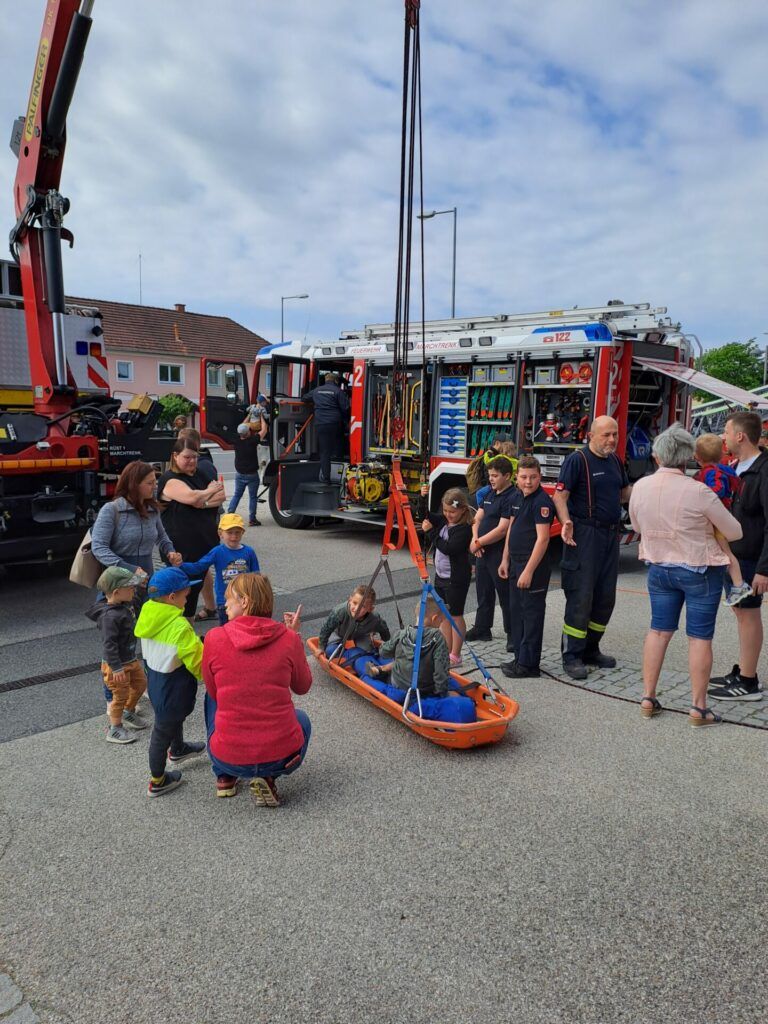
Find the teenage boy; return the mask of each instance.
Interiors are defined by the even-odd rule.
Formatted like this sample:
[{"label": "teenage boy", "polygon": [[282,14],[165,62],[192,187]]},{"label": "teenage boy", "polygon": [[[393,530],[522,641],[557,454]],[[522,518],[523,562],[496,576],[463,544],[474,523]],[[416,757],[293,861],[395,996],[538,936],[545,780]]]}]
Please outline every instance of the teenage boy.
[{"label": "teenage boy", "polygon": [[234,442],[235,487],[228,509],[229,513],[235,513],[246,488],[249,496],[249,526],[260,526],[261,524],[257,517],[258,493],[260,482],[259,468],[261,435],[252,433],[248,423],[240,423],[237,429],[238,436]]},{"label": "teenage boy", "polygon": [[761,701],[763,694],[757,675],[757,666],[763,643],[763,628],[761,614],[763,595],[768,589],[768,454],[758,447],[763,425],[757,413],[743,411],[731,414],[726,421],[723,439],[728,450],[738,460],[733,467],[740,483],[733,497],[730,511],[742,527],[742,539],[731,543],[731,548],[739,563],[744,582],[751,585],[753,594],[734,606],[739,636],[739,660],[727,675],[710,679],[709,697],[718,700]]},{"label": "teenage boy", "polygon": [[510,637],[509,590],[508,582],[499,578],[498,572],[504,548],[504,541],[511,517],[510,501],[513,490],[511,486],[512,464],[506,456],[497,456],[488,463],[488,478],[492,490],[484,499],[478,510],[473,523],[473,535],[469,550],[477,557],[476,568],[477,610],[474,626],[466,633],[466,641],[473,642],[491,640],[496,595],[498,595],[507,641],[507,651],[514,650]]},{"label": "teenage boy", "polygon": [[147,577],[134,574],[133,570],[111,565],[102,573],[97,582],[97,589],[102,592],[106,600],[98,600],[86,613],[87,617],[96,623],[102,635],[102,657],[101,670],[105,690],[110,696],[106,707],[110,724],[106,738],[107,742],[118,744],[130,744],[137,738],[126,731],[126,727],[137,731],[149,726],[136,711],[136,706],[147,685],[145,673],[136,655],[135,616],[132,605],[138,584]]},{"label": "teenage boy", "polygon": [[541,466],[534,456],[525,456],[520,459],[517,472],[517,486],[510,499],[511,517],[499,571],[500,578],[509,580],[509,601],[511,624],[511,636],[515,659],[500,666],[504,675],[513,678],[539,677],[547,594],[551,571],[548,555],[551,528],[555,513],[554,504],[541,486]]},{"label": "teenage boy", "polygon": [[205,743],[185,743],[183,736],[183,724],[194,708],[198,682],[202,677],[202,642],[183,613],[186,599],[193,582],[178,568],[165,568],[154,573],[148,583],[148,599],[141,609],[135,632],[142,640],[142,648],[148,675],[148,692],[155,714],[155,721],[149,745],[150,782],[147,796],[157,797],[170,792],[181,784],[181,771],[166,771],[166,757],[173,765],[205,750]]}]

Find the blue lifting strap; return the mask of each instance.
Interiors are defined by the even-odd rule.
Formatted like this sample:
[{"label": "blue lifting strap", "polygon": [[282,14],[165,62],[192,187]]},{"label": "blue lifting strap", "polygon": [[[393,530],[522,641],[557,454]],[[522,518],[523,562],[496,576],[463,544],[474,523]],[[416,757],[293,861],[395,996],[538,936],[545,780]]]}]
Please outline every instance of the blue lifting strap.
[{"label": "blue lifting strap", "polygon": [[[415,695],[420,717],[422,712],[421,697],[418,685],[418,677],[424,629],[427,599],[431,597],[454,630],[461,635],[461,633],[439,594],[438,594],[430,580],[424,580],[420,602],[414,658],[414,663],[410,687],[406,693],[403,705],[403,718],[407,718],[407,711],[413,695]],[[494,690],[502,689],[495,683],[484,663],[467,641],[464,641],[483,677],[491,697],[495,701]],[[464,688],[453,686],[461,692]]]}]

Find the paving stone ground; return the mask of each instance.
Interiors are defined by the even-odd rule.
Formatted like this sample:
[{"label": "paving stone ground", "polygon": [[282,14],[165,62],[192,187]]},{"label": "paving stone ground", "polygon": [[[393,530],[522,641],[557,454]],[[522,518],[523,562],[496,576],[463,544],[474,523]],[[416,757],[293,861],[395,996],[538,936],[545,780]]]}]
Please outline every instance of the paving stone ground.
[{"label": "paving stone ground", "polygon": [[[559,649],[544,647],[541,666],[543,672],[542,681],[545,685],[548,678],[567,685],[638,704],[643,696],[641,664],[617,659],[617,667],[611,670],[590,669],[588,679],[582,682],[572,680],[564,674]],[[688,714],[691,702],[690,680],[687,672],[662,670],[657,695],[665,709]],[[768,730],[768,698],[758,702],[713,702],[714,710],[728,722]],[[472,646],[482,660],[495,668],[512,657],[506,652],[505,639],[498,628],[492,642],[475,642]],[[461,671],[468,672],[476,666],[465,647]],[[500,671],[495,673],[504,686],[504,678]],[[474,616],[467,616],[468,625],[474,620]]]}]

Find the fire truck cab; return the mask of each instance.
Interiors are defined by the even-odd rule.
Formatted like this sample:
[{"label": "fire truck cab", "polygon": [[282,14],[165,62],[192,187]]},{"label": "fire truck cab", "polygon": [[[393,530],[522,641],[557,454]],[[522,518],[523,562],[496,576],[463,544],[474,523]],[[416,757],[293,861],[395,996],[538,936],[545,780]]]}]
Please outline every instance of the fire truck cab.
[{"label": "fire truck cab", "polygon": [[[264,480],[269,485],[271,511],[277,523],[289,528],[305,527],[318,517],[336,517],[382,523],[389,494],[389,472],[392,456],[399,456],[407,485],[415,494],[428,481],[430,508],[437,508],[447,487],[466,485],[466,466],[501,434],[515,442],[520,453],[534,453],[542,465],[545,488],[552,490],[566,455],[586,442],[589,424],[596,415],[609,414],[620,424],[619,452],[632,481],[652,471],[651,440],[674,421],[690,422],[692,388],[731,388],[692,369],[694,339],[667,315],[666,307],[616,302],[597,307],[432,321],[410,327],[402,441],[393,438],[392,379],[394,336],[391,323],[343,333],[338,341],[311,345],[285,343],[260,350],[249,390],[245,365],[228,367],[232,389],[224,396],[207,395],[202,417],[204,433],[228,446],[246,415],[248,402],[264,394],[270,407],[271,422]],[[328,370],[339,373],[352,401],[346,455],[335,463],[333,486],[318,484],[319,466],[310,406],[303,398]],[[205,369],[200,390],[205,395]]]}]

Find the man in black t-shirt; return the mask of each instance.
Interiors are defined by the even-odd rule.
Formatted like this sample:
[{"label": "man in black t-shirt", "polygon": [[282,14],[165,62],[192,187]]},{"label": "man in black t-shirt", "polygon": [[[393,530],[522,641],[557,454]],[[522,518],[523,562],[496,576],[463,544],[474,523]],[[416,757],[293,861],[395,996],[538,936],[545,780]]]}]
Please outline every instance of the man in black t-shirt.
[{"label": "man in black t-shirt", "polygon": [[234,492],[228,508],[228,512],[235,513],[246,488],[249,494],[249,525],[254,526],[261,525],[257,517],[258,490],[260,481],[259,472],[259,450],[260,440],[258,435],[251,432],[247,423],[242,423],[237,427],[238,436],[234,443],[235,483]]},{"label": "man in black t-shirt", "polygon": [[615,658],[602,654],[598,648],[615,605],[619,552],[619,534],[622,506],[629,498],[631,488],[623,465],[616,454],[618,439],[618,423],[610,417],[602,416],[595,419],[590,427],[588,447],[572,452],[564,461],[554,495],[554,502],[562,527],[563,552],[561,566],[563,591],[567,597],[562,642],[563,669],[571,678],[582,680],[587,678],[587,665],[609,668],[616,666]]}]

